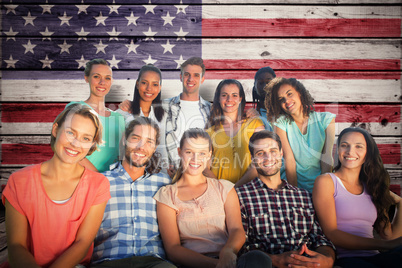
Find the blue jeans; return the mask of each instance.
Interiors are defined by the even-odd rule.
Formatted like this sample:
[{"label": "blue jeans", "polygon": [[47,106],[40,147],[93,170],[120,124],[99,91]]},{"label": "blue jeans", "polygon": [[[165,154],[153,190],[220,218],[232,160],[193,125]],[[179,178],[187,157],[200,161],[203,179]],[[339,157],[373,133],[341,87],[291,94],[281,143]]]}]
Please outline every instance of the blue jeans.
[{"label": "blue jeans", "polygon": [[393,268],[393,267],[397,268],[401,267],[402,263],[402,246],[398,247],[388,251],[377,254],[373,256],[365,257],[347,257],[336,260],[335,265],[340,266],[343,268],[357,268],[361,267],[368,268],[376,268],[380,267]]},{"label": "blue jeans", "polygon": [[268,268],[272,268],[272,262],[270,257],[265,253],[261,251],[257,250],[252,250],[240,256],[237,261],[237,268],[251,268],[249,267],[256,268],[261,267]]}]

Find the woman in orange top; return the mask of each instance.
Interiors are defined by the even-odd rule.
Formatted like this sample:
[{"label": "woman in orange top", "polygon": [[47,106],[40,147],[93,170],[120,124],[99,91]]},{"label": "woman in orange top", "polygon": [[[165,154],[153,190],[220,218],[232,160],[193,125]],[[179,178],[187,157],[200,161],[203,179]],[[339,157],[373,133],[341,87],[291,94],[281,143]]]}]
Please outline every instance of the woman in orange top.
[{"label": "woman in orange top", "polygon": [[97,116],[91,109],[80,104],[74,104],[69,106],[58,116],[53,124],[51,134],[51,146],[54,154],[51,159],[43,163],[27,167],[12,174],[3,193],[2,200],[6,208],[6,227],[9,263],[13,267],[73,267],[80,263],[85,265],[89,264],[93,247],[93,241],[101,223],[105,207],[110,196],[108,180],[101,174],[87,169],[79,164],[80,160],[95,151],[102,138],[102,126]]}]

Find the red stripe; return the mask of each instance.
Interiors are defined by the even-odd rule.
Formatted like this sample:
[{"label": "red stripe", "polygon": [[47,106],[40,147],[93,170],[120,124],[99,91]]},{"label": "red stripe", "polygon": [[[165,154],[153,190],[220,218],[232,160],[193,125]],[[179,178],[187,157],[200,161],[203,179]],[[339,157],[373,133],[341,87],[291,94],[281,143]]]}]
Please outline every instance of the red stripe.
[{"label": "red stripe", "polygon": [[[362,72],[350,71],[319,71],[315,72],[303,71],[283,71],[279,70],[275,71],[276,77],[285,77],[289,78],[294,77],[298,79],[366,79],[374,80],[381,79],[389,79],[387,80],[401,79],[401,72],[392,72],[366,71]],[[248,79],[253,80],[256,72],[256,70],[249,71],[233,70],[230,71],[226,70],[206,70],[206,79],[226,79],[235,77],[237,79]]]},{"label": "red stripe", "polygon": [[401,37],[401,19],[346,19],[341,18],[337,19],[202,19],[202,33],[203,37],[388,37]]},{"label": "red stripe", "polygon": [[[336,114],[336,122],[358,123],[363,122],[377,122],[383,124],[384,126],[388,123],[401,122],[401,105],[397,104],[387,105],[352,105],[342,104],[321,104],[319,103],[315,105],[316,110],[321,112],[326,111]],[[41,104],[9,103],[4,103],[2,106],[1,122],[6,123],[23,123],[38,122],[49,123],[53,122],[57,115],[64,109],[65,105],[64,103],[52,104]],[[114,105],[115,108],[117,103],[108,103],[107,106]],[[246,107],[252,107],[251,102]]]},{"label": "red stripe", "polygon": [[252,59],[254,60],[246,59],[239,59],[233,60],[227,59],[221,60],[203,59],[207,70],[214,70],[229,69],[233,70],[244,69],[252,69],[256,70],[265,66],[269,66],[275,70],[350,70],[396,70],[400,71],[401,67],[401,61],[398,59]]},{"label": "red stripe", "polygon": [[[35,164],[40,163],[49,159],[54,155],[49,144],[1,144],[2,153],[1,151],[1,165],[22,165]],[[378,147],[383,160],[384,164],[390,164],[399,165],[401,157],[401,148],[400,144],[378,144]]]}]

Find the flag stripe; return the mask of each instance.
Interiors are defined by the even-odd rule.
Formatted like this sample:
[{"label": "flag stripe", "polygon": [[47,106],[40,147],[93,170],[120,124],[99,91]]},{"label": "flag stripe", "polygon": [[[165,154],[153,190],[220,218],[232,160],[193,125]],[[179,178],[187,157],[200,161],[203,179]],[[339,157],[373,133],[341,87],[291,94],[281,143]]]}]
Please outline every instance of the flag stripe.
[{"label": "flag stripe", "polygon": [[[203,20],[202,27],[202,35],[208,37],[365,37],[401,37],[401,19],[210,19],[208,20]],[[241,27],[246,24],[249,27]]]},{"label": "flag stripe", "polygon": [[[376,104],[361,105],[351,104],[353,105],[341,104],[329,104],[317,103],[314,106],[317,111],[324,112],[324,111],[333,113],[337,115],[336,120],[338,122],[354,123],[363,122],[372,122],[383,123],[383,124],[400,122],[401,118],[401,105],[396,104],[390,105],[374,105]],[[56,117],[65,107],[66,103],[53,103],[49,104],[37,103],[3,103],[2,105],[1,122],[4,123],[53,122]],[[108,103],[108,107],[115,109],[119,103]],[[251,107],[252,103],[248,103],[247,108]]]}]

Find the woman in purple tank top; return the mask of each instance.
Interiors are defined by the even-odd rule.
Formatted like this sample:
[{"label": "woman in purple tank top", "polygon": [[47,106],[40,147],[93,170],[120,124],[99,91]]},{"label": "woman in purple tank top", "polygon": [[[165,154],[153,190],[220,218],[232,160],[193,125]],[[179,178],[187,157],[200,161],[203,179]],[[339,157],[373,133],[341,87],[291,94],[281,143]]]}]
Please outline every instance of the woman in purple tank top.
[{"label": "woman in purple tank top", "polygon": [[[333,242],[337,249],[337,259],[335,266],[348,267],[401,267],[402,261],[402,198],[389,190],[390,178],[388,173],[385,169],[377,146],[374,140],[366,130],[359,128],[346,128],[339,135],[337,144],[338,150],[338,163],[333,172],[321,175],[316,179],[313,191],[313,201],[320,224],[326,236]],[[396,213],[390,217],[388,211],[392,205],[396,205]],[[374,229],[381,238],[374,238],[373,233]]]}]

